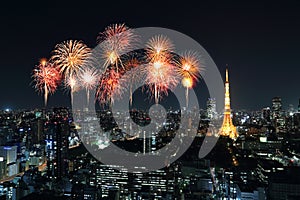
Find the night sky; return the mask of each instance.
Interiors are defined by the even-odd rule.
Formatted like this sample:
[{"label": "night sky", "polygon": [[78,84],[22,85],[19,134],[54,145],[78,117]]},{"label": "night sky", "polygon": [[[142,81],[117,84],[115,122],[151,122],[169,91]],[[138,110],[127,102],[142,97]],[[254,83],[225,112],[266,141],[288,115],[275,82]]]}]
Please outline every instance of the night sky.
[{"label": "night sky", "polygon": [[[196,40],[205,48],[217,65],[223,75],[225,71],[225,65],[228,64],[230,69],[231,94],[232,108],[258,110],[266,106],[270,106],[272,97],[281,95],[284,107],[292,104],[297,107],[300,96],[300,55],[300,4],[295,1],[281,4],[269,2],[224,1],[220,4],[205,2],[198,5],[184,0],[179,4],[172,1],[163,3],[159,2],[155,3],[151,1],[141,1],[135,4],[123,2],[111,1],[104,3],[98,0],[98,4],[86,1],[65,3],[64,4],[51,2],[42,4],[30,4],[28,0],[22,3],[13,2],[8,5],[1,5],[0,12],[1,39],[0,82],[0,109],[9,108],[34,108],[43,106],[43,99],[35,91],[31,84],[31,71],[41,58],[50,56],[51,51],[57,43],[70,39],[81,39],[90,47],[94,47],[98,32],[103,31],[105,27],[113,23],[125,23],[130,27],[134,28],[152,26],[170,28],[186,34]],[[69,101],[68,93],[58,92],[49,98],[49,106],[56,105],[67,105]]]}]

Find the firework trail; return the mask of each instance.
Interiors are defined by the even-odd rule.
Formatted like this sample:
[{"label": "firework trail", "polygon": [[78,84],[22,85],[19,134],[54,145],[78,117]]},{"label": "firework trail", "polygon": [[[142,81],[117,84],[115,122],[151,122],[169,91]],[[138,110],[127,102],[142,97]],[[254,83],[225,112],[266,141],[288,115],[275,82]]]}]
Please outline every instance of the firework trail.
[{"label": "firework trail", "polygon": [[[71,99],[72,97],[73,99],[73,95],[75,87],[76,78],[78,78],[78,74],[82,71],[83,66],[88,62],[91,57],[91,49],[86,46],[82,41],[72,40],[68,40],[56,45],[52,55],[51,60],[57,67],[64,78],[65,80],[66,85],[70,86]],[[71,82],[75,82],[72,85]]]},{"label": "firework trail", "polygon": [[85,88],[87,97],[87,105],[89,104],[89,100],[90,90],[94,89],[95,88],[99,77],[99,73],[97,69],[90,67],[85,67],[79,74],[79,79],[81,87]]},{"label": "firework trail", "polygon": [[70,89],[71,93],[70,91],[71,99],[71,105],[73,105],[74,93],[78,90],[79,86],[78,82],[75,80],[77,80],[75,76],[73,75],[71,76],[70,76],[66,79],[64,79],[65,88],[68,89]]},{"label": "firework trail", "polygon": [[186,94],[185,92],[186,100],[186,107],[188,107],[189,97],[189,89],[193,87],[194,83],[198,81],[200,77],[200,70],[201,72],[200,66],[200,62],[198,57],[196,53],[192,52],[186,52],[180,56],[179,62],[176,64],[180,65],[177,67],[177,72],[182,78],[182,84],[186,89]]},{"label": "firework trail", "polygon": [[[133,47],[132,44],[136,38],[131,29],[123,24],[115,24],[106,28],[104,32],[99,34],[97,41],[102,44],[102,55],[105,59],[103,71],[105,72],[100,81],[97,91],[97,97],[101,103],[109,99],[113,102],[115,98],[121,95],[125,89],[129,89],[130,97],[130,105],[132,105],[132,92],[133,85],[141,79],[144,79],[147,86],[151,94],[154,98],[157,105],[163,94],[168,95],[168,89],[175,88],[181,78],[183,86],[186,88],[186,94],[187,106],[188,104],[188,91],[198,79],[200,75],[199,61],[195,53],[188,52],[178,57],[178,60],[174,59],[174,46],[169,38],[162,35],[157,35],[153,37],[147,42],[143,59],[145,60],[141,62],[138,57],[134,58],[124,57],[123,53],[128,52]],[[147,67],[136,69],[141,63],[147,63]]]},{"label": "firework trail", "polygon": [[139,60],[135,58],[130,58],[125,64],[125,65],[127,72],[121,77],[120,82],[121,87],[122,85],[129,88],[129,94],[130,106],[132,106],[132,101],[133,101],[132,97],[133,93],[133,86],[141,80],[143,79],[144,75],[143,71],[145,71],[140,67],[140,62]]},{"label": "firework trail", "polygon": [[145,81],[150,91],[154,97],[156,105],[159,101],[162,95],[167,95],[168,93],[168,89],[172,89],[175,88],[178,82],[178,77],[173,66],[168,63],[158,61],[154,63],[150,63],[146,68],[143,68],[147,71],[145,72],[146,76]]},{"label": "firework trail", "polygon": [[137,38],[132,29],[128,28],[125,24],[113,24],[113,25],[106,27],[106,29],[98,35],[97,39],[97,43],[100,44],[101,42],[102,52],[102,56],[105,60],[104,67],[103,65],[104,70],[102,71],[106,71],[106,70],[109,65],[113,65],[114,66],[117,73],[119,72],[119,66],[124,69],[124,67],[120,58],[120,56],[126,52],[130,51],[133,49],[134,45],[137,40]]},{"label": "firework trail", "polygon": [[190,77],[184,77],[182,80],[182,84],[186,89],[185,95],[186,99],[186,107],[188,107],[189,97],[188,99],[189,95],[189,89],[193,87],[193,79]]},{"label": "firework trail", "polygon": [[59,73],[57,69],[55,68],[53,64],[49,63],[46,59],[42,59],[39,65],[34,69],[33,74],[33,78],[36,84],[35,85],[36,90],[42,93],[44,93],[44,105],[47,106],[48,98],[49,94],[53,94],[56,90],[61,78]]},{"label": "firework trail", "polygon": [[100,79],[98,87],[96,92],[96,96],[100,104],[107,103],[109,100],[111,104],[113,103],[115,98],[121,96],[123,91],[123,89],[120,85],[119,83],[120,79],[120,73],[118,73],[113,69],[112,69],[105,72]]},{"label": "firework trail", "polygon": [[178,82],[178,78],[175,72],[175,67],[171,63],[172,56],[171,51],[173,49],[173,45],[170,40],[166,37],[158,35],[160,36],[155,36],[151,38],[147,44],[146,52],[149,63],[145,73],[146,75],[145,80],[155,100],[155,102],[157,105],[162,94],[167,94],[168,89],[176,86]]}]

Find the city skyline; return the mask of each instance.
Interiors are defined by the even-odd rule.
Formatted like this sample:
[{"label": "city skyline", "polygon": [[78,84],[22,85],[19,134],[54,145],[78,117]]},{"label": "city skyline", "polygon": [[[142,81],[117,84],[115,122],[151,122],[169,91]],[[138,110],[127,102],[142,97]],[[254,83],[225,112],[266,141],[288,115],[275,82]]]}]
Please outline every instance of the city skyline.
[{"label": "city skyline", "polygon": [[[90,48],[95,46],[96,35],[108,25],[113,23],[124,22],[133,28],[148,26],[155,26],[173,29],[192,37],[206,49],[217,65],[222,75],[227,63],[231,72],[232,92],[231,98],[233,102],[232,106],[233,110],[242,109],[258,110],[271,105],[271,99],[276,96],[281,96],[285,109],[290,103],[297,107],[299,96],[296,89],[299,83],[297,66],[300,64],[297,58],[297,52],[299,29],[299,14],[296,10],[300,7],[296,2],[285,5],[249,2],[245,5],[229,2],[216,5],[209,3],[203,4],[202,12],[191,12],[179,17],[172,13],[181,12],[175,6],[169,11],[162,12],[167,16],[172,15],[173,19],[155,16],[148,16],[149,12],[154,5],[150,5],[144,16],[142,11],[134,13],[130,10],[115,8],[116,12],[110,13],[107,9],[97,13],[95,9],[83,10],[80,16],[74,15],[71,21],[65,16],[57,16],[52,12],[63,8],[55,4],[46,6],[41,9],[27,5],[26,9],[21,9],[10,6],[1,13],[3,28],[2,36],[5,40],[3,44],[2,52],[3,58],[0,64],[3,71],[0,78],[2,95],[0,101],[0,109],[10,108],[14,109],[42,107],[43,103],[42,96],[37,96],[31,84],[31,71],[41,58],[49,58],[51,51],[56,44],[67,39],[80,39],[87,43]],[[70,99],[68,95],[61,91],[50,97],[49,107],[57,105],[69,105]],[[79,6],[73,4],[69,10],[64,10],[66,15],[79,11]],[[197,6],[188,5],[188,10],[197,11]],[[15,11],[9,13],[10,8]],[[23,39],[17,40],[21,35]]]},{"label": "city skyline", "polygon": [[13,200],[49,199],[126,200],[136,199],[153,200],[179,199],[183,200],[206,199],[265,200],[300,199],[300,95],[299,90],[300,2],[295,0],[286,2],[250,1],[239,1],[229,0],[220,2],[133,1],[61,2],[4,2],[0,8],[1,41],[0,78],[0,199]]}]

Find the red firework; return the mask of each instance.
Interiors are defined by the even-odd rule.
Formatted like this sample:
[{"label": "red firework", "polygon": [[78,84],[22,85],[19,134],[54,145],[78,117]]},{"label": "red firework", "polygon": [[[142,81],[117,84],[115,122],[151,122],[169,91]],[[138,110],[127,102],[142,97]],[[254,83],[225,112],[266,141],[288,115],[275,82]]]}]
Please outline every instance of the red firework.
[{"label": "red firework", "polygon": [[111,69],[104,74],[100,80],[98,88],[96,94],[96,96],[100,103],[106,103],[110,100],[112,104],[114,100],[114,98],[121,96],[122,92],[122,88],[119,83],[120,77],[120,73],[117,73],[115,70]]},{"label": "red firework", "polygon": [[39,65],[34,69],[33,73],[33,77],[36,84],[35,85],[36,90],[42,93],[44,93],[44,97],[45,107],[47,104],[48,96],[49,94],[53,94],[56,90],[59,84],[61,79],[59,71],[57,70],[53,64],[48,62],[44,59],[42,59]]},{"label": "red firework", "polygon": [[102,71],[105,71],[109,64],[110,65],[114,65],[114,68],[115,66],[117,73],[120,65],[123,69],[124,68],[120,58],[121,55],[128,51],[132,50],[135,43],[137,39],[132,29],[128,28],[125,24],[114,24],[112,25],[107,27],[104,32],[99,33],[99,35],[97,38],[97,42],[102,45],[100,45],[102,49],[102,55],[105,60],[104,67],[103,65],[104,70]]}]

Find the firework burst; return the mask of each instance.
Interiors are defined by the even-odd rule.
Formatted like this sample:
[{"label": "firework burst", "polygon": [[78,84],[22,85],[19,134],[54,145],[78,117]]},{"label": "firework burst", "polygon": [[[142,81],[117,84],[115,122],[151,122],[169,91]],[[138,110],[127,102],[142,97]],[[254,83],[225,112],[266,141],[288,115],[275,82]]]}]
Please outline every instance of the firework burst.
[{"label": "firework burst", "polygon": [[107,103],[109,100],[112,104],[113,103],[115,98],[121,96],[123,92],[123,87],[119,84],[120,80],[120,73],[118,73],[113,69],[106,71],[106,73],[101,76],[98,87],[96,92],[96,96],[99,102],[102,103]]},{"label": "firework burst", "polygon": [[146,76],[145,81],[147,84],[152,95],[154,96],[155,102],[157,105],[162,94],[167,95],[168,93],[168,89],[170,89],[175,88],[178,82],[178,80],[177,76],[175,72],[174,66],[173,66],[166,62],[161,61],[157,61],[153,63],[149,63],[149,65],[145,68],[146,72],[145,71]]},{"label": "firework burst", "polygon": [[55,92],[60,81],[60,75],[58,71],[54,66],[54,65],[48,62],[47,61],[46,59],[42,59],[40,62],[40,64],[34,69],[33,73],[33,77],[36,84],[35,83],[35,87],[39,92],[44,93],[44,103],[46,107],[48,99],[49,94],[53,94]]},{"label": "firework burst", "polygon": [[171,52],[174,47],[171,41],[167,37],[160,35],[152,37],[147,44],[146,53],[149,63],[145,73],[146,75],[145,80],[155,100],[155,103],[158,103],[162,93],[167,95],[168,89],[171,89],[177,85],[178,81],[177,76],[175,72],[174,66],[170,64],[172,59],[172,55]]},{"label": "firework burst", "polygon": [[99,33],[99,35],[97,38],[97,43],[100,44],[101,42],[102,51],[102,55],[105,60],[104,66],[104,72],[109,65],[113,65],[118,73],[120,65],[123,69],[124,67],[120,58],[120,56],[126,52],[126,51],[130,51],[133,47],[135,42],[137,39],[132,29],[130,29],[124,24],[114,24],[112,25],[107,27],[104,32]]},{"label": "firework burst", "polygon": [[74,94],[79,88],[79,84],[76,77],[73,75],[71,76],[70,76],[66,79],[64,79],[64,84],[66,89],[72,91],[70,92],[71,98],[71,105],[73,105],[73,98]]},{"label": "firework burst", "polygon": [[129,95],[130,105],[132,105],[132,100],[133,86],[141,80],[143,79],[144,75],[143,71],[145,71],[140,67],[140,61],[137,61],[139,60],[135,58],[131,58],[125,63],[126,73],[121,77],[120,81],[120,85],[123,85],[129,89]]},{"label": "firework burst", "polygon": [[91,90],[96,87],[96,86],[98,79],[99,75],[98,70],[97,70],[94,68],[88,67],[90,68],[86,68],[80,73],[79,74],[79,79],[81,87],[85,88],[86,89],[87,97],[87,105],[89,102],[89,94],[90,90]]},{"label": "firework burst", "polygon": [[194,82],[199,80],[200,76],[200,61],[196,53],[190,52],[186,52],[180,57],[177,69],[177,73],[182,77],[182,84],[186,89],[186,107],[188,107],[189,97],[189,89],[193,87]]},{"label": "firework burst", "polygon": [[159,60],[163,60],[165,61],[170,60],[172,56],[171,56],[170,52],[175,49],[170,39],[166,37],[161,35],[157,35],[157,36],[152,37],[149,41],[146,46],[147,56],[149,60],[149,62],[151,62],[153,63]]},{"label": "firework burst", "polygon": [[65,79],[69,79],[71,77],[77,76],[80,71],[81,71],[83,66],[87,62],[91,55],[91,49],[86,46],[83,42],[75,40],[68,40],[56,45],[52,55],[51,59],[53,62],[58,68],[61,74],[63,75]]},{"label": "firework burst", "polygon": [[188,107],[189,97],[189,89],[193,87],[193,79],[190,77],[184,77],[182,80],[182,84],[186,89],[185,93],[186,101],[186,107]]},{"label": "firework burst", "polygon": [[75,91],[75,87],[76,79],[77,78],[79,73],[82,71],[82,67],[88,62],[91,57],[91,49],[86,46],[83,42],[75,40],[68,40],[56,45],[52,55],[51,59],[58,68],[60,73],[61,73],[65,80],[65,84],[70,87],[71,99],[72,104],[73,102],[73,96]]},{"label": "firework burst", "polygon": [[179,75],[183,77],[189,77],[195,79],[193,80],[198,80],[200,77],[200,60],[195,52],[190,52],[190,51],[181,55],[178,65],[180,66],[177,69]]}]

